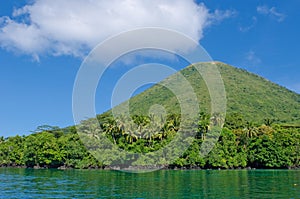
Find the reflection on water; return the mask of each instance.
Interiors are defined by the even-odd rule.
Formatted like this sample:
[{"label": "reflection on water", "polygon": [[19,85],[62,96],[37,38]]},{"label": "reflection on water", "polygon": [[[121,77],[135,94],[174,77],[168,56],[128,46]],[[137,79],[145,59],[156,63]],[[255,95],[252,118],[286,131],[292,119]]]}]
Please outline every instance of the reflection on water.
[{"label": "reflection on water", "polygon": [[0,169],[0,198],[300,198],[300,170],[223,170],[225,171],[203,170],[180,171],[166,170],[139,174],[100,170],[68,170],[64,171],[58,170],[9,169]]}]

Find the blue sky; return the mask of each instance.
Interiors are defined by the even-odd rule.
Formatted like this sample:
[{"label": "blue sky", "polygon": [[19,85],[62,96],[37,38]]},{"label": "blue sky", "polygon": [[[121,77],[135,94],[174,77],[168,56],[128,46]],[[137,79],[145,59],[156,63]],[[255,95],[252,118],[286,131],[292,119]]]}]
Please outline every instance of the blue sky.
[{"label": "blue sky", "polygon": [[[122,31],[149,26],[155,26],[177,30],[199,41],[213,59],[246,69],[294,91],[300,93],[300,60],[298,54],[300,50],[300,31],[299,27],[300,21],[299,10],[300,4],[299,0],[281,1],[258,1],[254,0],[242,1],[231,0],[225,1],[214,0],[200,1],[196,3],[192,1],[141,1],[98,1],[96,5],[89,1],[78,0],[74,1],[62,0],[58,1],[18,0],[0,2],[0,90],[1,94],[0,113],[0,136],[5,136],[20,134],[27,134],[38,126],[46,124],[63,127],[74,124],[72,114],[72,91],[76,75],[84,58],[95,45],[107,38]],[[99,113],[109,108],[107,104],[102,107],[96,106]],[[124,69],[115,67],[114,71],[116,74]]]}]

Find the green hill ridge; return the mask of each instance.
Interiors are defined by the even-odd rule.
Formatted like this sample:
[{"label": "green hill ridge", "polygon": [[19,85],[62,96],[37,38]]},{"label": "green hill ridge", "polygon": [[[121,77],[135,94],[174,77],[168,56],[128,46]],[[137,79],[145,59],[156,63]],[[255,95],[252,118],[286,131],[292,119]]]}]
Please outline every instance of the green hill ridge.
[{"label": "green hill ridge", "polygon": [[[248,121],[260,123],[267,119],[280,123],[289,124],[300,124],[300,95],[287,89],[259,76],[242,69],[237,68],[221,62],[209,62],[205,63],[196,63],[196,65],[206,65],[206,67],[215,63],[223,80],[226,92],[227,106],[227,118],[231,115],[238,114]],[[165,87],[157,84],[133,97],[129,101],[131,114],[142,114],[147,115],[152,105],[158,104],[164,106],[164,107],[168,113],[179,113],[180,111],[179,103],[174,94]],[[196,70],[194,66],[190,65],[179,72],[187,79],[192,86],[199,100],[199,106],[201,111],[210,112],[210,96],[206,85],[202,77]],[[177,81],[176,74],[175,74],[162,81],[169,81],[167,82]]]}]

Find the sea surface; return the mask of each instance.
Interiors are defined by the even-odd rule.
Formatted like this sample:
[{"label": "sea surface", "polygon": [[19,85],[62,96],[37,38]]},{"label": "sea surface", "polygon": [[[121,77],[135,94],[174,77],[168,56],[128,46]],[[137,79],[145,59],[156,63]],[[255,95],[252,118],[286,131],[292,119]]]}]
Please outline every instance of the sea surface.
[{"label": "sea surface", "polygon": [[127,173],[118,171],[98,170],[44,170],[0,168],[0,198],[84,198],[170,198],[174,199],[189,198],[235,198],[239,199],[244,198],[300,198],[300,170],[163,170],[146,173]]}]

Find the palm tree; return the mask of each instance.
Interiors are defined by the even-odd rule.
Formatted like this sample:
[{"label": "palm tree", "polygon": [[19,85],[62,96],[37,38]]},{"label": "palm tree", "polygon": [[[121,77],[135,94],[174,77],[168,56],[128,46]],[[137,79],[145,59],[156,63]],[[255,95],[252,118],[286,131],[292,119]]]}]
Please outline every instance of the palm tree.
[{"label": "palm tree", "polygon": [[211,118],[211,122],[213,126],[217,126],[222,127],[222,126],[224,123],[224,118],[221,113],[214,113],[212,117]]},{"label": "palm tree", "polygon": [[210,119],[209,115],[205,114],[207,113],[201,112],[199,115],[198,127],[198,131],[200,135],[202,140],[204,140],[208,131],[209,131],[210,127]]},{"label": "palm tree", "polygon": [[88,119],[86,120],[81,122],[77,127],[79,130],[79,132],[91,138],[93,138],[93,137],[97,139],[99,139],[99,137],[98,135],[101,130],[99,127],[99,125],[98,120],[94,119]]},{"label": "palm tree", "polygon": [[247,121],[246,126],[243,130],[243,135],[244,133],[247,138],[251,138],[255,136],[257,136],[258,132],[258,129],[252,122],[248,122]]},{"label": "palm tree", "polygon": [[137,126],[131,118],[130,117],[126,118],[128,117],[124,118],[123,125],[124,129],[122,129],[122,132],[121,130],[123,136],[124,136],[126,141],[130,144],[131,144],[136,141],[138,140],[137,127]]},{"label": "palm tree", "polygon": [[119,135],[119,132],[120,134],[118,127],[117,129],[117,124],[114,118],[113,117],[109,117],[107,118],[106,119],[106,120],[102,125],[104,131],[107,135],[111,136],[114,142],[114,144],[117,144],[117,139]]},{"label": "palm tree", "polygon": [[180,127],[180,123],[181,121],[180,116],[176,114],[173,114],[169,116],[168,121],[168,130],[177,132],[178,131]]},{"label": "palm tree", "polygon": [[151,140],[148,142],[151,142],[153,138],[154,139],[157,138],[161,140],[163,136],[162,131],[163,128],[165,124],[165,119],[161,114],[160,116],[150,115],[149,120],[150,118],[150,122],[148,126],[147,124],[146,135],[145,134],[146,138],[147,139]]},{"label": "palm tree", "polygon": [[140,138],[144,137],[143,132],[143,127],[150,123],[149,117],[140,115],[135,115],[134,117],[133,115],[133,120],[134,122],[137,126],[139,135],[139,139],[142,139]]},{"label": "palm tree", "polygon": [[264,122],[266,126],[271,126],[273,124],[274,120],[269,118],[265,118],[267,119],[264,119]]}]

